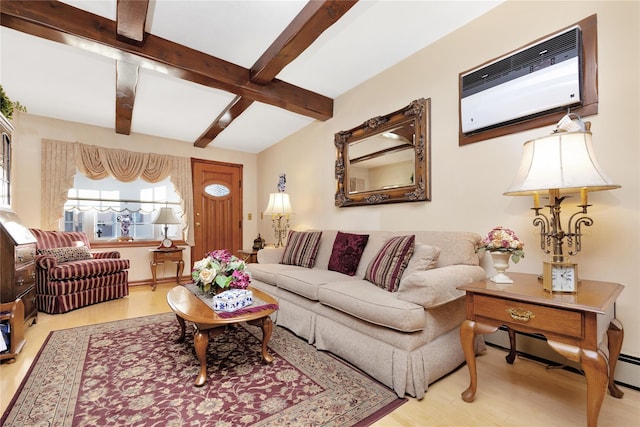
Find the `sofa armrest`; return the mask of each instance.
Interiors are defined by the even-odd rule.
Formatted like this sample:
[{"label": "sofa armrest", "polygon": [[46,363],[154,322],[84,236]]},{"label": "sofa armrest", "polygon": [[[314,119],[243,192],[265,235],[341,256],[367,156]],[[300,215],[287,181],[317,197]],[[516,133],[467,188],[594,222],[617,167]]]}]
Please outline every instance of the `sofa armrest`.
[{"label": "sofa armrest", "polygon": [[457,289],[458,286],[486,278],[486,272],[482,267],[466,265],[449,265],[449,266],[422,271],[418,271],[406,277],[403,277],[400,283],[397,298],[401,300],[421,305],[426,309],[436,307],[447,303],[463,296],[466,293]]},{"label": "sofa armrest", "polygon": [[53,256],[47,255],[36,255],[35,259],[35,263],[37,267],[47,270],[53,268],[57,267],[58,265],[57,259]]},{"label": "sofa armrest", "polygon": [[266,248],[259,250],[257,255],[258,263],[263,264],[279,264],[283,258],[285,247],[280,247],[276,248],[270,247],[271,248]]},{"label": "sofa armrest", "polygon": [[94,258],[99,259],[114,258],[119,259],[120,257],[120,252],[116,251],[104,251],[100,252],[92,252],[93,259]]}]

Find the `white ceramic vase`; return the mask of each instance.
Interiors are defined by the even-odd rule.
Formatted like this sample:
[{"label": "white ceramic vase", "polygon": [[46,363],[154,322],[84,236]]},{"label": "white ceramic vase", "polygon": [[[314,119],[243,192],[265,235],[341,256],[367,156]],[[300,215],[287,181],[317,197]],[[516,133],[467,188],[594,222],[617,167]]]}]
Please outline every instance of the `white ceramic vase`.
[{"label": "white ceramic vase", "polygon": [[507,252],[502,252],[497,251],[493,252],[489,252],[492,258],[494,268],[498,273],[489,279],[495,283],[506,284],[510,284],[514,281],[506,275],[505,272],[509,267],[509,261],[511,254]]}]

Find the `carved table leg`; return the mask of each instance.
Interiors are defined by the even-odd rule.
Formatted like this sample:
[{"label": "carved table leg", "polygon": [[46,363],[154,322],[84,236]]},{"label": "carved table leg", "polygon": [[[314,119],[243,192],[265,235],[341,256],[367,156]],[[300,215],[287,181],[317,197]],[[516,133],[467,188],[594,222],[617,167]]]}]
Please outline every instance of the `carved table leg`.
[{"label": "carved table leg", "polygon": [[475,355],[475,348],[474,344],[476,335],[494,333],[497,329],[497,327],[482,325],[470,320],[465,320],[462,324],[460,330],[460,338],[466,362],[468,366],[470,375],[470,386],[461,394],[462,398],[465,402],[472,402],[475,398],[477,387],[477,371]]},{"label": "carved table leg", "polygon": [[247,323],[261,328],[263,334],[262,345],[262,355],[263,359],[266,363],[270,363],[273,361],[273,357],[269,354],[267,349],[270,338],[272,333],[273,327],[273,323],[270,317],[266,315],[266,317],[259,319],[248,321]]},{"label": "carved table leg", "polygon": [[180,335],[176,342],[180,343],[184,342],[185,338],[186,327],[185,320],[179,316],[177,314],[176,316],[181,330]]},{"label": "carved table leg", "polygon": [[176,278],[177,284],[180,284],[180,280],[182,276],[184,269],[184,261],[181,259],[176,262]]},{"label": "carved table leg", "polygon": [[205,384],[207,379],[207,365],[206,356],[209,339],[219,335],[223,333],[227,330],[226,325],[219,325],[212,327],[206,324],[194,324],[194,346],[197,358],[200,363],[200,371],[195,383],[196,386],[201,386]]},{"label": "carved table leg", "polygon": [[155,259],[150,262],[150,266],[152,274],[152,291],[155,291],[157,286],[157,264],[158,264],[155,260]]},{"label": "carved table leg", "polygon": [[508,328],[508,332],[510,344],[510,351],[506,357],[505,355],[506,362],[512,365],[516,357],[516,332],[512,328]]},{"label": "carved table leg", "polygon": [[617,319],[613,319],[609,325],[607,332],[609,355],[609,379],[608,388],[611,395],[617,398],[623,398],[624,392],[618,388],[614,381],[615,368],[619,357],[624,337],[624,331],[621,323]]},{"label": "carved table leg", "polygon": [[608,369],[605,357],[599,352],[596,351],[582,350],[582,366],[584,370],[587,383],[587,423],[589,427],[596,427],[600,410],[605,396],[608,382]]},{"label": "carved table leg", "polygon": [[194,342],[194,346],[197,358],[200,364],[200,371],[195,383],[196,386],[202,386],[206,383],[207,375],[207,370],[206,353],[209,340],[209,335],[208,331],[202,331],[195,325]]},{"label": "carved table leg", "polygon": [[560,354],[566,357],[570,360],[580,363],[584,371],[587,385],[587,425],[590,427],[596,427],[600,410],[603,402],[608,382],[608,369],[606,359],[600,351],[588,350],[572,345],[550,340],[547,340],[548,345]]}]

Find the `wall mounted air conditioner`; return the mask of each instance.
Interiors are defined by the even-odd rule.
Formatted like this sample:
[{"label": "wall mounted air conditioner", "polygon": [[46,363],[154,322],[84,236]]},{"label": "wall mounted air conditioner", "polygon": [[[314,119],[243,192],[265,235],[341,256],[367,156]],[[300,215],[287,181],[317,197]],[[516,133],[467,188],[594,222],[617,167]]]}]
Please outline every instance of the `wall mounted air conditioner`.
[{"label": "wall mounted air conditioner", "polygon": [[571,28],[472,71],[461,74],[460,88],[461,92],[460,108],[462,132],[466,134],[488,129],[538,115],[548,111],[581,104],[581,73],[582,65],[581,32],[578,26]]}]

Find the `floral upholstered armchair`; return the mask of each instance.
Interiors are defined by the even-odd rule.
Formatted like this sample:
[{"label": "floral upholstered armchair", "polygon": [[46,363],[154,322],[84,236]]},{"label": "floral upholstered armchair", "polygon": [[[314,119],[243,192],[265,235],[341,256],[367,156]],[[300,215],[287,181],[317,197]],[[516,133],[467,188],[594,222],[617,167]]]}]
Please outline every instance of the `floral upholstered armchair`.
[{"label": "floral upholstered armchair", "polygon": [[63,313],[78,308],[105,301],[128,296],[128,276],[129,260],[121,259],[119,251],[91,252],[88,236],[81,232],[65,232],[30,229],[37,241],[36,272],[36,302],[38,310],[51,314]]}]

